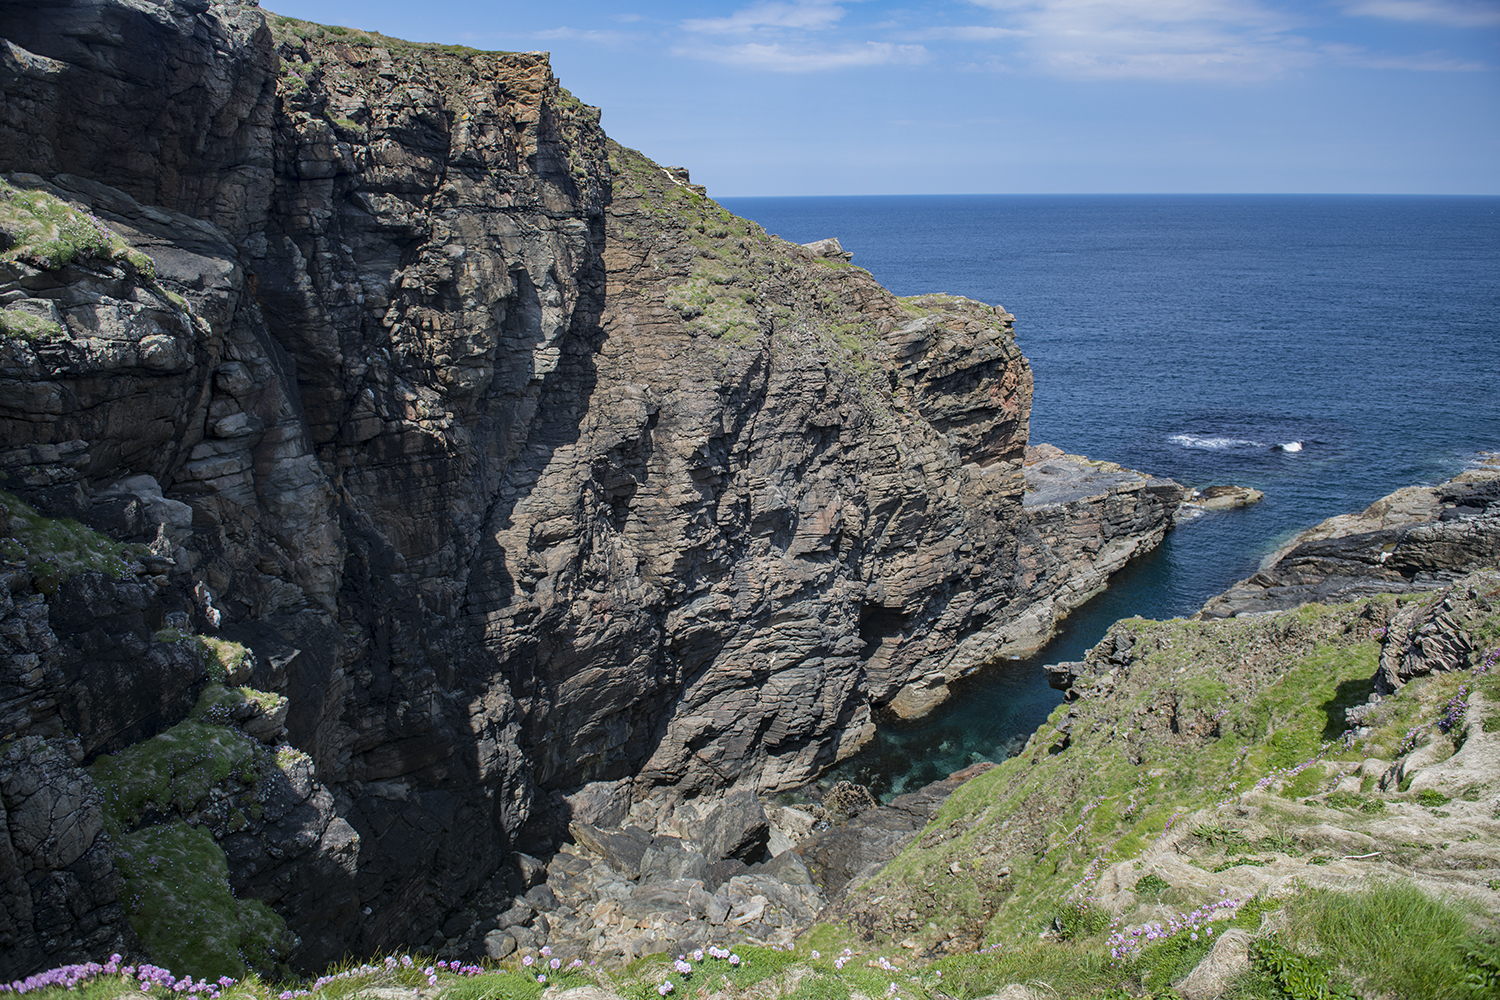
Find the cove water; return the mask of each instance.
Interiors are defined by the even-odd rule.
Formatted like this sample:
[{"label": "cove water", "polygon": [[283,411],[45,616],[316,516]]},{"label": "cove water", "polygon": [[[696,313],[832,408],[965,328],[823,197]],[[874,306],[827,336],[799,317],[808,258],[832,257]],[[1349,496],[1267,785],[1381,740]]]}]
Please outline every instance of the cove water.
[{"label": "cove water", "polygon": [[859,780],[885,799],[977,761],[1014,754],[1061,698],[1045,684],[1040,664],[1079,658],[1118,617],[1182,617],[1256,568],[1260,559],[1293,534],[1335,514],[1359,510],[1400,486],[1435,482],[1460,471],[1482,451],[1500,450],[1500,198],[1363,196],[893,196],[720,199],[727,208],[796,243],[837,236],[861,267],[898,295],[945,291],[1003,306],[1016,315],[1016,339],[1033,367],[1035,386],[1030,439],[1195,485],[1236,484],[1262,489],[1266,500],[1247,509],[1211,514],[1180,526],[1157,551],[1118,573],[1107,592],[1070,616],[1062,634],[1036,657],[999,666],[962,681],[945,708],[914,725],[884,721],[873,745],[826,777]]}]

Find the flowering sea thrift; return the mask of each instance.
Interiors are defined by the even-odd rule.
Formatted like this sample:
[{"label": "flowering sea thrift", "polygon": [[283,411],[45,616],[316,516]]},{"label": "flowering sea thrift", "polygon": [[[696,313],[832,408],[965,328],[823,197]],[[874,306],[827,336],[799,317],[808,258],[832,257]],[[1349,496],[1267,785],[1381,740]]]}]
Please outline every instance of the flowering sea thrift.
[{"label": "flowering sea thrift", "polygon": [[1457,694],[1449,701],[1445,707],[1443,716],[1437,722],[1439,729],[1446,733],[1452,732],[1456,728],[1461,727],[1465,718],[1468,706],[1467,702],[1468,688],[1465,684],[1459,690]]},{"label": "flowering sea thrift", "polygon": [[[73,989],[101,976],[118,976],[135,981],[140,993],[149,995],[158,989],[196,1000],[219,1000],[223,992],[238,983],[233,977],[223,976],[214,981],[194,980],[191,975],[178,979],[169,970],[145,963],[138,966],[122,965],[122,957],[114,954],[106,964],[88,963],[61,967],[7,984],[0,984],[0,993],[25,993],[56,986]],[[305,989],[285,990],[277,994],[278,1000],[296,1000],[322,990],[332,984],[360,978],[376,978],[394,972],[400,965],[411,969],[416,963],[389,956],[380,965],[366,964],[316,979]],[[481,976],[486,970],[476,965],[464,965],[456,960],[450,962],[440,961],[419,971],[427,977],[429,986],[437,986],[439,970],[467,977]]]},{"label": "flowering sea thrift", "polygon": [[1198,940],[1199,931],[1210,936],[1214,933],[1209,921],[1232,917],[1247,900],[1241,898],[1226,898],[1202,905],[1190,912],[1178,914],[1165,925],[1160,922],[1149,922],[1133,929],[1120,929],[1111,934],[1106,943],[1113,959],[1121,960],[1133,957],[1145,944],[1169,939],[1185,931],[1190,934],[1192,940]]},{"label": "flowering sea thrift", "polygon": [[[1340,741],[1330,741],[1323,744],[1318,752],[1308,759],[1293,767],[1275,769],[1257,781],[1254,787],[1257,790],[1263,790],[1277,780],[1291,779],[1320,760],[1332,750],[1340,745]],[[1344,745],[1348,745],[1348,741],[1344,741]]]}]

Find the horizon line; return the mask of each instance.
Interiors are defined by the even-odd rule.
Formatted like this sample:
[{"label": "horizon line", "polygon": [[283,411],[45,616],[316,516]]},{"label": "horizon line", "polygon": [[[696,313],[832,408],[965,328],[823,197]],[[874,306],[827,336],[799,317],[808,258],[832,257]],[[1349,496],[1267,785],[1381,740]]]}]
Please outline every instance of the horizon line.
[{"label": "horizon line", "polygon": [[834,194],[710,194],[714,200],[748,198],[867,198],[890,197],[1311,197],[1440,198],[1500,198],[1500,192],[1488,193],[1376,192],[1240,192],[1234,191],[1212,192],[1131,192],[1076,192],[1061,191],[1057,192],[921,192]]}]

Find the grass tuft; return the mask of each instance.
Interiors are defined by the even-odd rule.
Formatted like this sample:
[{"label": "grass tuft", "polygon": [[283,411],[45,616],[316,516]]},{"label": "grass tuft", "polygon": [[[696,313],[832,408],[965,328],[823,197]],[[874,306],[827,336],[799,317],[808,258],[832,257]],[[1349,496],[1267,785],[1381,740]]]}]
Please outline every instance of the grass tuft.
[{"label": "grass tuft", "polygon": [[[1306,890],[1290,901],[1288,940],[1348,971],[1366,988],[1401,997],[1423,997],[1438,1000],[1478,995],[1468,989],[1469,978],[1486,955],[1495,955],[1495,944],[1477,935],[1468,916],[1453,905],[1429,896],[1414,884],[1405,880],[1382,882],[1362,891],[1344,892],[1323,888]],[[1470,959],[1471,952],[1482,957],[1478,960]]]},{"label": "grass tuft", "polygon": [[21,188],[0,177],[0,229],[9,239],[8,248],[0,255],[0,259],[22,260],[47,270],[56,270],[78,261],[94,261],[120,263],[143,275],[147,281],[155,280],[155,264],[146,254],[132,248],[93,214],[80,211],[72,205],[44,191]]},{"label": "grass tuft", "polygon": [[8,492],[0,491],[0,515],[7,520],[0,538],[0,563],[24,567],[30,572],[35,590],[50,596],[71,576],[87,572],[98,572],[118,580],[125,572],[127,556],[134,551],[133,547],[118,542],[71,519],[55,519],[42,516],[33,507]]}]

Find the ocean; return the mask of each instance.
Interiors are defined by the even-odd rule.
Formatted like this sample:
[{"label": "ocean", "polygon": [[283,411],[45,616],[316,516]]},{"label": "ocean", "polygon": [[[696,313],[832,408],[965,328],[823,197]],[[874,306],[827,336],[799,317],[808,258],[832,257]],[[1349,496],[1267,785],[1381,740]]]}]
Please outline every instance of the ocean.
[{"label": "ocean", "polygon": [[1003,306],[1016,315],[1016,339],[1033,367],[1035,387],[1030,440],[1201,486],[1229,483],[1265,490],[1265,501],[1247,509],[1212,514],[1180,526],[1157,551],[1122,571],[1107,592],[1071,616],[1063,632],[1036,658],[1003,664],[966,680],[948,706],[915,725],[883,721],[875,743],[824,779],[852,778],[887,798],[982,759],[1000,760],[1017,749],[1060,700],[1042,676],[1041,664],[1079,658],[1119,617],[1181,617],[1255,569],[1260,559],[1296,532],[1335,514],[1358,510],[1402,485],[1436,482],[1460,471],[1483,451],[1500,450],[1500,197],[1268,196],[919,196],[720,199],[727,208],[796,243],[837,236],[855,260],[895,293],[949,292]]}]

